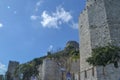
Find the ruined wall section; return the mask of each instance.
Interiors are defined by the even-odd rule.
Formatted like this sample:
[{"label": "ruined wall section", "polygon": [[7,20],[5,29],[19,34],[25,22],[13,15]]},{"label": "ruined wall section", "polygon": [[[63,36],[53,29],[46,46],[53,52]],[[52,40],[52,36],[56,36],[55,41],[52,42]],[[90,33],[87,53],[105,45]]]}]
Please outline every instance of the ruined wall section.
[{"label": "ruined wall section", "polygon": [[50,59],[46,59],[44,61],[43,59],[42,72],[43,77],[42,80],[61,80],[61,73],[60,69],[55,61]]}]

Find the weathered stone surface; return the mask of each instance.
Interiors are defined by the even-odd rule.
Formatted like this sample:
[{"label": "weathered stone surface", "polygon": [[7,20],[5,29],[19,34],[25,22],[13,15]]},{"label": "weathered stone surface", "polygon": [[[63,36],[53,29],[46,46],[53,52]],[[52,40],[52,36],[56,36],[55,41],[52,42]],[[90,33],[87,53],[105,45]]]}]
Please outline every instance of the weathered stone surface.
[{"label": "weathered stone surface", "polygon": [[45,59],[43,62],[43,80],[60,80],[59,76],[60,78],[60,70],[56,63],[56,62],[53,61],[49,59]]},{"label": "weathered stone surface", "polygon": [[[64,55],[66,56],[62,55],[63,56],[59,55],[61,56],[59,58],[55,57],[57,58],[46,58],[43,60],[43,64],[40,65],[38,69],[39,73],[38,78],[38,80],[66,80],[67,76],[66,78],[67,73],[70,73],[71,75],[71,79],[74,80],[80,80],[80,75],[79,77],[80,73],[80,67],[79,69],[80,65],[80,59],[73,58],[71,54],[71,56]],[[65,49],[55,53],[55,54],[67,54],[65,53],[69,54],[71,50],[78,50],[79,48],[79,44],[75,41],[68,41],[66,45]],[[72,49],[67,49],[66,51],[66,49],[68,46]]]},{"label": "weathered stone surface", "polygon": [[[80,73],[79,74],[80,70],[80,67],[79,69],[80,65],[80,60],[79,59],[75,60],[72,60],[72,61],[68,58],[65,63],[65,65],[61,67],[59,64],[61,61],[59,62],[53,59],[48,59],[48,58],[44,60],[42,65],[40,65],[38,71],[39,71],[39,75],[37,76],[38,80],[62,80],[62,76],[64,80],[66,79],[66,75],[68,71],[69,72],[71,73],[71,78],[74,80],[75,79],[76,80],[80,80],[80,75],[79,77]],[[62,75],[62,70],[61,70],[64,66],[65,70],[63,73]]]},{"label": "weathered stone surface", "polygon": [[50,59],[45,59],[44,58],[43,63],[44,64],[40,65],[39,70],[39,80],[61,80],[61,72],[59,67],[55,61]]},{"label": "weathered stone surface", "polygon": [[39,73],[37,77],[39,79],[37,80],[42,80],[43,75],[42,68],[42,64],[38,66],[40,67],[38,69]]},{"label": "weathered stone surface", "polygon": [[20,78],[15,77],[14,74],[16,68],[19,64],[19,62],[13,61],[9,61],[8,70],[6,74],[7,80],[18,80]]},{"label": "weathered stone surface", "polygon": [[72,75],[72,80],[80,80],[80,59],[76,59],[78,60],[73,60],[70,64],[70,72]]},{"label": "weathered stone surface", "polygon": [[[81,80],[119,80],[120,76],[119,78],[117,77],[120,72],[119,68],[117,69],[113,69],[114,67],[113,68],[112,64],[107,66],[105,69],[108,74],[107,73],[106,78],[104,78],[102,72],[102,67],[98,67],[94,68],[94,75],[91,73],[93,73],[92,66],[88,65],[88,62],[87,64],[86,60],[91,54],[91,50],[96,47],[99,46],[104,46],[109,44],[107,43],[110,43],[117,46],[120,46],[120,15],[119,17],[120,11],[120,0],[87,0],[86,6],[84,10],[80,15],[80,20],[79,24],[80,32],[80,70]],[[108,70],[111,69],[113,70]],[[111,79],[110,77],[111,75]]]}]

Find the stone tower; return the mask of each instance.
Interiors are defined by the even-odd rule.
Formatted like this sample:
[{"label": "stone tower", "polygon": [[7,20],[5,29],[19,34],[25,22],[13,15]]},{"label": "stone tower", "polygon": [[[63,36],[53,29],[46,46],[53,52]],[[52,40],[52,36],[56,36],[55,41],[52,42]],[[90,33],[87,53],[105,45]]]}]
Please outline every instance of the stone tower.
[{"label": "stone tower", "polygon": [[[80,70],[81,80],[119,80],[120,78],[119,73],[120,75],[120,68],[116,69],[114,68],[112,64],[107,66],[105,70],[107,75],[106,74],[106,78],[103,78],[102,71],[102,67],[98,67],[94,68],[87,63],[86,60],[91,54],[93,48],[95,48],[97,46],[104,46],[108,44],[109,43],[114,44],[112,45],[120,46],[120,0],[87,0],[85,8],[81,14],[80,15],[79,25],[80,31]],[[110,70],[111,69],[113,70]]]},{"label": "stone tower", "polygon": [[19,62],[13,61],[9,61],[8,69],[6,74],[7,80],[18,80],[18,78],[14,76],[14,73],[16,68],[19,64]]}]

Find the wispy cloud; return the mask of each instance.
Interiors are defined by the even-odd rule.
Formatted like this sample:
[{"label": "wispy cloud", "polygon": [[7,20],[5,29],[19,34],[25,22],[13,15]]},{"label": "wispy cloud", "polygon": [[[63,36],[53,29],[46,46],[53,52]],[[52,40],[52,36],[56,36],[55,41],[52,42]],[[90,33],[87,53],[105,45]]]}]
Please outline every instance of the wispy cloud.
[{"label": "wispy cloud", "polygon": [[33,15],[29,18],[31,18],[31,20],[36,20],[40,17],[39,16]]},{"label": "wispy cloud", "polygon": [[0,22],[0,28],[4,27],[3,26],[2,22],[1,24]]},{"label": "wispy cloud", "polygon": [[49,52],[50,50],[50,53],[53,49],[53,45],[50,45],[48,49]]},{"label": "wispy cloud", "polygon": [[[42,5],[43,1],[44,0],[38,0],[40,1],[36,2],[35,9],[34,8],[35,13],[36,13],[41,5]],[[33,20],[37,20],[41,17],[34,14],[30,16],[30,19]]]},{"label": "wispy cloud", "polygon": [[[31,20],[34,20],[32,21],[36,20],[40,21],[41,24],[43,28],[50,28],[59,29],[61,25],[67,24],[69,26],[74,29],[78,29],[78,23],[75,23],[73,19],[73,17],[71,13],[71,11],[69,11],[65,10],[62,6],[59,6],[57,7],[55,12],[49,12],[46,10],[43,11],[40,16],[33,14],[34,15],[30,16]],[[42,5],[43,1],[44,0],[39,0],[36,4],[36,12],[38,8]]]},{"label": "wispy cloud", "polygon": [[52,28],[60,28],[58,26],[64,23],[68,23],[71,19],[72,21],[72,16],[70,12],[65,10],[65,9],[61,7],[57,7],[56,10],[56,12],[52,12],[50,16],[50,13],[49,15],[47,11],[43,11],[42,15],[41,16],[42,20],[41,23],[43,27]]},{"label": "wispy cloud", "polygon": [[78,25],[79,27],[78,23],[73,22],[71,26],[73,29],[78,29]]},{"label": "wispy cloud", "polygon": [[38,11],[39,7],[42,5],[43,1],[44,0],[40,0],[36,3],[35,10],[36,11]]},{"label": "wispy cloud", "polygon": [[0,62],[0,74],[5,74],[6,70],[7,70],[5,65]]}]

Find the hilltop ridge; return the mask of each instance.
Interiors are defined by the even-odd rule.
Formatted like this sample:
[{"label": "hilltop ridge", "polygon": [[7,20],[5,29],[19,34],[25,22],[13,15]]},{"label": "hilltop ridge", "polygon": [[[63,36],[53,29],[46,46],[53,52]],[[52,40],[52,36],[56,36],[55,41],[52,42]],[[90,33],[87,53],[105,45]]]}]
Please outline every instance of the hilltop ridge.
[{"label": "hilltop ridge", "polygon": [[55,62],[59,67],[63,67],[66,68],[67,71],[70,71],[70,67],[69,64],[70,66],[70,61],[72,60],[76,60],[76,62],[78,58],[79,60],[79,43],[75,41],[68,41],[66,44],[65,48],[64,49],[57,52],[51,53],[53,52],[49,52],[48,51],[47,56],[41,56],[43,57],[34,58],[33,60],[26,62],[28,63],[21,64],[15,68],[14,73],[13,75],[13,73],[9,75],[6,75],[12,78],[17,77],[19,77],[20,72],[22,75],[23,73],[23,78],[24,80],[28,80],[30,77],[34,75],[37,76],[39,75],[40,77],[39,73],[41,72],[37,69],[39,69],[40,65],[43,65],[43,60],[48,59],[52,60],[54,64]]}]

